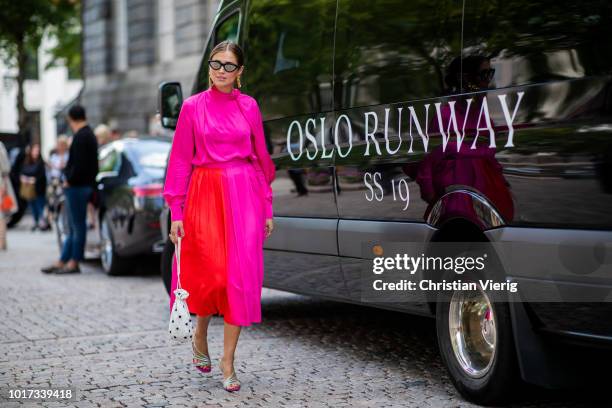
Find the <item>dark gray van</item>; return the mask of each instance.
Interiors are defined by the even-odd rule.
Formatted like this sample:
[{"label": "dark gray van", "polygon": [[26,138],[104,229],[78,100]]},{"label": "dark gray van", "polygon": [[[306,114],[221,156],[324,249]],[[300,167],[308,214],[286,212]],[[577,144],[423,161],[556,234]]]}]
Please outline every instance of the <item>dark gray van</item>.
[{"label": "dark gray van", "polygon": [[[273,188],[276,231],[265,243],[265,286],[330,299],[436,317],[440,353],[454,384],[466,398],[483,404],[505,400],[521,380],[551,388],[581,382],[605,353],[600,349],[587,360],[578,357],[612,344],[612,309],[608,292],[612,279],[612,157],[612,8],[607,0],[580,1],[384,0],[369,2],[358,0],[221,1],[192,93],[202,92],[208,85],[206,58],[215,44],[228,38],[239,43],[247,55],[241,91],[256,98],[262,110],[267,142],[278,172]],[[501,280],[518,283],[533,292],[562,291],[560,301],[496,301],[484,289],[467,297],[460,288],[444,299],[431,293],[421,301],[364,303],[362,289],[362,260],[373,257],[363,247],[388,242],[436,243],[457,241],[517,245],[512,268],[506,268]],[[180,85],[169,81],[160,86],[160,112],[165,126],[174,127],[182,100]],[[563,298],[591,288],[604,291],[596,298]],[[169,277],[172,245],[168,243],[163,259],[162,272]],[[162,236],[167,237],[168,215],[166,211]]]}]

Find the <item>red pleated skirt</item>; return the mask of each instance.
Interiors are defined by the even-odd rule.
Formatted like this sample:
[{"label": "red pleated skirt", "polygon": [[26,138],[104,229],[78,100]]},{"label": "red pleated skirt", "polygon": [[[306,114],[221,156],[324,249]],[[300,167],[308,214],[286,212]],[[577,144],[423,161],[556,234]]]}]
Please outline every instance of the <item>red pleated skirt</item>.
[{"label": "red pleated skirt", "polygon": [[[212,163],[195,167],[190,179],[184,210],[183,224],[185,232],[181,246],[181,286],[189,292],[187,302],[190,312],[199,316],[222,315],[226,323],[243,326],[261,322],[261,294],[263,282],[263,243],[265,236],[265,217],[262,187],[252,163],[244,158],[226,162]],[[176,256],[173,263],[173,290],[176,285]]]}]

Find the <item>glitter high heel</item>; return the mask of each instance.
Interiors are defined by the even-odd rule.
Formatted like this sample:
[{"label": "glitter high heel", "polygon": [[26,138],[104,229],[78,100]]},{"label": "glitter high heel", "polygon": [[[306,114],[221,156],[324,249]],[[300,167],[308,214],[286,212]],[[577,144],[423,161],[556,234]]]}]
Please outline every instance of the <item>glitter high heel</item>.
[{"label": "glitter high heel", "polygon": [[[237,377],[235,371],[233,371],[231,375],[227,378],[223,379],[223,387],[226,391],[233,392],[238,391],[240,388],[240,382]],[[221,363],[221,359],[219,359],[219,365],[218,363],[219,368],[223,374],[222,364]]]},{"label": "glitter high heel", "polygon": [[198,351],[195,345],[194,339],[192,336],[192,342],[193,362],[197,369],[203,373],[207,373],[211,372],[212,364],[209,356],[205,354]]}]

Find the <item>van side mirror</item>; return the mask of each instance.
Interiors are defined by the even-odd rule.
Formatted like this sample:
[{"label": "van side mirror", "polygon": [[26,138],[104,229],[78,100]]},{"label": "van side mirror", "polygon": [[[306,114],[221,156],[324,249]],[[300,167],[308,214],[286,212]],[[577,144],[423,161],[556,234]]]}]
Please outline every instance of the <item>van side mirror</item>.
[{"label": "van side mirror", "polygon": [[161,123],[164,128],[175,129],[177,124],[180,111],[183,102],[182,89],[180,83],[176,82],[164,82],[159,85],[159,105],[158,109],[160,114]]}]

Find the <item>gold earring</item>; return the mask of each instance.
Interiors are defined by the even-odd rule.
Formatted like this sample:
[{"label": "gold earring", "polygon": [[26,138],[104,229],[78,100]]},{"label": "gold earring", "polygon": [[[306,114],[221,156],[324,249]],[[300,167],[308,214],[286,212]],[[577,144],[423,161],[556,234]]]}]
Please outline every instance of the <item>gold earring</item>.
[{"label": "gold earring", "polygon": [[212,80],[210,76],[209,76],[208,80],[209,88],[213,87],[212,86]]},{"label": "gold earring", "polygon": [[238,88],[241,88],[241,85],[240,76],[237,77],[237,82]]}]

